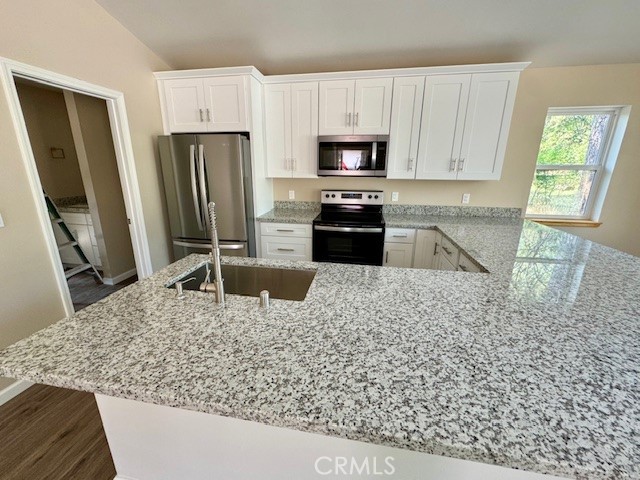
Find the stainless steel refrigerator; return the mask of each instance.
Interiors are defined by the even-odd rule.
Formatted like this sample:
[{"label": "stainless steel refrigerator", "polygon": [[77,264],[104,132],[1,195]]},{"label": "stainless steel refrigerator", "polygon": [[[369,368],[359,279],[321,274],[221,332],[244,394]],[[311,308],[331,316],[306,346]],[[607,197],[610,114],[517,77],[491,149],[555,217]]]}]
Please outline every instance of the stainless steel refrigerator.
[{"label": "stainless steel refrigerator", "polygon": [[207,212],[207,203],[213,201],[216,205],[218,233],[222,255],[256,256],[249,139],[242,134],[175,134],[159,137],[159,148],[175,261],[191,253],[210,253],[210,224]]}]

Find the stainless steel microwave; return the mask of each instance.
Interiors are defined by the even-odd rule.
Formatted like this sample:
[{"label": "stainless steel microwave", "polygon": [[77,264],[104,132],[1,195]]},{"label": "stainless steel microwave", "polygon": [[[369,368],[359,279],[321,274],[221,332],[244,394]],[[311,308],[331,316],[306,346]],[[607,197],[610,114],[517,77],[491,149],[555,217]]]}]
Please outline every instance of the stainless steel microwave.
[{"label": "stainless steel microwave", "polygon": [[318,166],[317,175],[322,176],[363,176],[386,177],[387,169],[387,155],[389,136],[375,135],[355,135],[351,136],[318,136]]}]

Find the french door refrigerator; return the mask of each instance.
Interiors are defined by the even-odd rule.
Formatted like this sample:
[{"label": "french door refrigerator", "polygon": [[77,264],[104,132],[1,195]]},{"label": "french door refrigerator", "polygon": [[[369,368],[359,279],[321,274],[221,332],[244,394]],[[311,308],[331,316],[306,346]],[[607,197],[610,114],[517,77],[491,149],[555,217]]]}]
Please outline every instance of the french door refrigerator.
[{"label": "french door refrigerator", "polygon": [[222,255],[256,256],[249,140],[242,134],[174,134],[159,137],[159,148],[175,261],[192,253],[207,253],[211,251],[210,223],[207,206],[210,201],[215,201],[219,242]]}]

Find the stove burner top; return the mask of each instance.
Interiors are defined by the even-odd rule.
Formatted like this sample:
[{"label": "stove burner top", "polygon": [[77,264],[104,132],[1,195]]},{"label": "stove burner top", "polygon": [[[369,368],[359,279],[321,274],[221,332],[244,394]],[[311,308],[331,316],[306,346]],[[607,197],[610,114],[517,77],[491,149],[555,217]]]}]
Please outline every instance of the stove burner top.
[{"label": "stove burner top", "polygon": [[383,191],[353,191],[323,190],[321,196],[321,212],[314,220],[314,225],[325,225],[361,227],[384,227],[384,220],[382,214]]}]

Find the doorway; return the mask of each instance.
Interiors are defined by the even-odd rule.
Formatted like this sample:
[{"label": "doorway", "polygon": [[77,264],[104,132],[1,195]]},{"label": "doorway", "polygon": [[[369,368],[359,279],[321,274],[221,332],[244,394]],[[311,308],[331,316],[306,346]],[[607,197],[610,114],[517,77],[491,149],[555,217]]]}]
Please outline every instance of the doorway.
[{"label": "doorway", "polygon": [[107,106],[105,100],[18,77],[14,78],[22,112],[57,246],[59,260],[64,270],[74,310],[78,311],[136,280],[137,273],[117,164]]},{"label": "doorway", "polygon": [[33,199],[38,208],[36,209],[37,219],[44,237],[51,268],[55,275],[56,283],[67,317],[75,311],[63,268],[59,258],[58,249],[46,203],[43,196],[43,190],[29,138],[15,83],[16,78],[30,80],[40,84],[104,100],[106,104],[109,121],[113,137],[112,142],[115,152],[118,171],[121,183],[121,191],[124,201],[137,274],[141,278],[149,276],[152,272],[151,258],[143,214],[141,197],[134,160],[125,102],[123,93],[23,63],[0,57],[0,82],[5,93],[30,185]]}]

